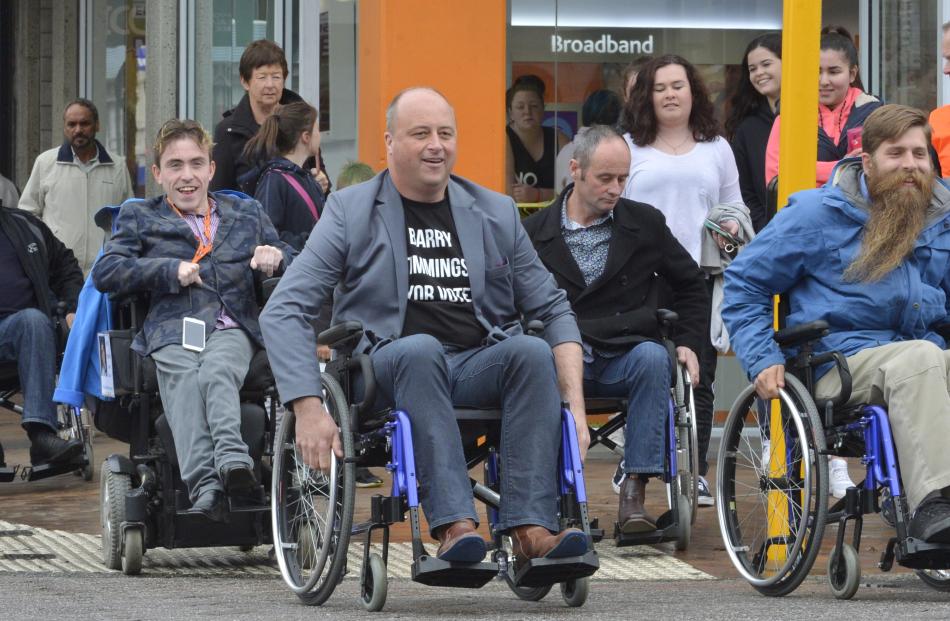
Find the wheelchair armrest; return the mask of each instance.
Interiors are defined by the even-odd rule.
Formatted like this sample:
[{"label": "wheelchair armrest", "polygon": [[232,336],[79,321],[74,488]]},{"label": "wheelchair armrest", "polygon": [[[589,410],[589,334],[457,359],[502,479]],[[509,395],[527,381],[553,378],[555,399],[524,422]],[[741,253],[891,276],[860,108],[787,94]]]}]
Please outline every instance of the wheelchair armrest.
[{"label": "wheelchair armrest", "polygon": [[783,348],[796,347],[816,340],[829,334],[829,324],[823,320],[819,320],[804,324],[788,327],[778,331],[773,335],[773,339]]},{"label": "wheelchair armrest", "polygon": [[663,308],[658,308],[656,314],[659,330],[661,337],[665,340],[670,339],[672,331],[679,319],[678,314],[674,311]]},{"label": "wheelchair armrest", "polygon": [[319,333],[317,340],[318,345],[325,345],[335,350],[352,350],[363,336],[363,328],[361,323],[357,321],[346,321],[335,325]]},{"label": "wheelchair armrest", "polygon": [[531,336],[542,337],[545,330],[545,326],[542,320],[531,320],[526,323],[524,330],[527,335]]},{"label": "wheelchair armrest", "polygon": [[852,378],[849,366],[844,355],[836,351],[832,351],[813,356],[810,360],[810,364],[813,368],[827,363],[832,362],[839,377],[841,388],[838,394],[830,400],[833,408],[843,407],[850,400],[852,389]]},{"label": "wheelchair armrest", "polygon": [[261,308],[266,304],[280,280],[279,276],[257,278],[257,274],[260,272],[255,272],[255,293],[258,304]]}]

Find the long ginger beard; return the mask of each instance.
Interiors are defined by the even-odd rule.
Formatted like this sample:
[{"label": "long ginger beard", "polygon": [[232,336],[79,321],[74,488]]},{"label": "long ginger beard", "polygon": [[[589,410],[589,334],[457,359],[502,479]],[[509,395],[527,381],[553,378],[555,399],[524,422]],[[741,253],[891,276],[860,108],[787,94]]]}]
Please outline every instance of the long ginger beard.
[{"label": "long ginger beard", "polygon": [[[925,222],[925,215],[933,193],[933,172],[926,174],[916,170],[910,172],[899,170],[882,175],[867,174],[868,191],[870,195],[869,218],[864,230],[859,255],[844,273],[845,280],[856,282],[877,282],[898,267],[912,251]],[[907,180],[913,180],[912,186],[907,184]]]}]

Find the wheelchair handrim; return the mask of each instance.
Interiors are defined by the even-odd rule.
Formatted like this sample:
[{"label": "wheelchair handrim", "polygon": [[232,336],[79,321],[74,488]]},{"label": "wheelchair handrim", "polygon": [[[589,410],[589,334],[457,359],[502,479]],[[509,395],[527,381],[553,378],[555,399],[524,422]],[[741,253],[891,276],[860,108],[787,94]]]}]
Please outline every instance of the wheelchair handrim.
[{"label": "wheelchair handrim", "polygon": [[[801,558],[801,554],[789,554],[780,569],[773,571],[773,575],[767,578],[762,578],[751,573],[747,568],[747,564],[739,555],[733,544],[726,512],[731,500],[720,497],[716,503],[720,529],[726,551],[737,570],[751,585],[758,587],[769,587],[782,581],[787,575],[789,571]],[[814,449],[806,444],[802,449],[808,452],[807,458],[803,455],[804,479],[802,490],[806,495],[801,504],[803,513],[799,518],[801,525],[798,529],[793,546],[786,546],[792,550],[800,550],[805,539],[808,520],[814,518],[811,514],[812,495],[811,484],[813,475],[812,468],[812,457],[811,453]],[[801,412],[786,390],[780,389],[780,398],[794,424],[799,438],[806,439],[807,435]],[[733,430],[727,428],[724,433],[717,464],[717,487],[721,490],[726,489],[725,482],[727,478],[726,467],[727,442]],[[746,388],[736,400],[737,404],[744,404],[754,397],[755,389],[753,385]],[[729,420],[732,422],[732,412]]]}]

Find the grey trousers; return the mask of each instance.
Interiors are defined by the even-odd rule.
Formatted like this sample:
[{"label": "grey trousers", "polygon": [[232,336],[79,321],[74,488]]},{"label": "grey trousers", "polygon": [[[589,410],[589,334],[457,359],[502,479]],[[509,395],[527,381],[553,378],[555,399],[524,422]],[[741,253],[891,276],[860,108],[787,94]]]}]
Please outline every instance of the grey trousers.
[{"label": "grey trousers", "polygon": [[[897,342],[863,350],[847,358],[852,377],[853,387],[849,404],[867,403],[886,407],[897,451],[901,477],[909,508],[912,512],[928,493],[950,486],[950,372],[950,351],[945,351],[929,341],[916,340]],[[834,369],[819,380],[815,392],[819,399],[833,397],[840,389],[840,380]]]},{"label": "grey trousers", "polygon": [[193,503],[203,492],[224,489],[218,473],[223,465],[238,461],[253,466],[253,462],[242,439],[239,392],[255,348],[243,330],[236,328],[212,332],[202,353],[187,350],[178,345],[168,345],[153,352],[152,357],[156,364],[160,395],[173,436],[182,478],[186,484]]}]

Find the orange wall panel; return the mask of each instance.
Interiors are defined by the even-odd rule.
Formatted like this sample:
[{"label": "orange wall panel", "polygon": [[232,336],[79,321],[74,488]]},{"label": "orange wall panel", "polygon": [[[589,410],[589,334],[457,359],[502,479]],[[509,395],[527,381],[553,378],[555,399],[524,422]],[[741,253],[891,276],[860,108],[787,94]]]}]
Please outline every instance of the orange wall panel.
[{"label": "orange wall panel", "polygon": [[455,108],[458,125],[458,157],[454,172],[497,191],[504,191],[506,42],[507,9],[505,0],[360,0],[358,6],[358,100],[359,110],[358,149],[360,159],[379,171],[387,165],[383,138],[386,108],[395,94],[409,86],[431,86],[443,93]]}]

